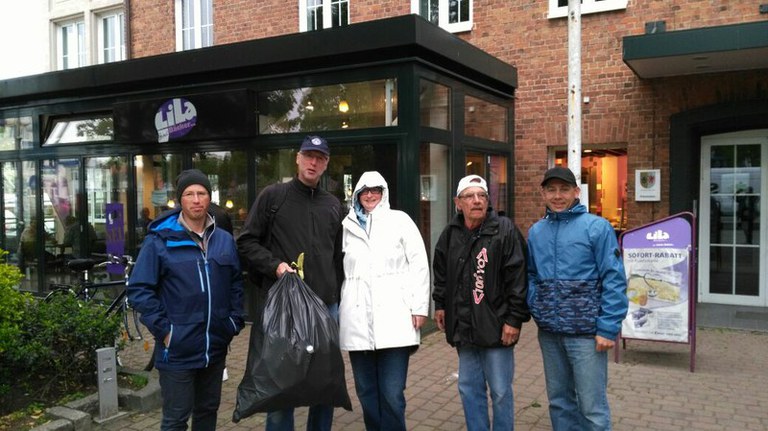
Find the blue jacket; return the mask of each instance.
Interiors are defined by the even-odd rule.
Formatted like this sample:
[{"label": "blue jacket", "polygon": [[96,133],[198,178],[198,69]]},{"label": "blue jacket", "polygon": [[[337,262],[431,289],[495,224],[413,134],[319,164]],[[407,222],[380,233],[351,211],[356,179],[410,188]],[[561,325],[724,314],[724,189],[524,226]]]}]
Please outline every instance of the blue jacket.
[{"label": "blue jacket", "polygon": [[599,335],[608,339],[616,339],[627,312],[626,277],[620,250],[613,228],[605,219],[588,213],[585,206],[577,203],[569,209],[558,214],[547,209],[545,217],[530,228],[528,236],[528,275],[529,285],[527,298],[532,316],[541,330],[568,335]]},{"label": "blue jacket", "polygon": [[163,214],[150,224],[148,233],[143,243],[130,277],[127,290],[130,302],[141,314],[141,320],[155,337],[156,344],[161,346],[166,335],[171,334],[168,348],[155,348],[155,365],[157,369],[174,370],[203,368],[225,358],[230,341],[244,326],[242,306],[243,289],[241,269],[235,244],[231,235],[213,225],[206,230],[207,250],[202,249],[178,221],[180,209]]}]

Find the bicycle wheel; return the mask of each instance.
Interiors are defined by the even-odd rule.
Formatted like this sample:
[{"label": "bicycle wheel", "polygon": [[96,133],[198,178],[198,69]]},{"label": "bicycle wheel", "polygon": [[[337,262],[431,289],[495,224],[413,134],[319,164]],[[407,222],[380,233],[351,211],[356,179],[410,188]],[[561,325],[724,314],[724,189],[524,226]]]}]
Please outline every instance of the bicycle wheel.
[{"label": "bicycle wheel", "polygon": [[69,296],[77,298],[77,293],[67,285],[51,285],[51,291],[43,298],[44,302],[50,302],[57,299],[62,297]]}]

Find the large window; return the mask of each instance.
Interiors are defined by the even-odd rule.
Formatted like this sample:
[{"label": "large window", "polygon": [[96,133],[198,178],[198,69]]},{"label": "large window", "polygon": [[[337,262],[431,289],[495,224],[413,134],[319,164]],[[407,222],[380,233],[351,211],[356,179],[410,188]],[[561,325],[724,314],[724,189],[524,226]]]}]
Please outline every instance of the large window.
[{"label": "large window", "polygon": [[114,123],[111,114],[95,114],[87,116],[51,118],[46,126],[48,131],[43,146],[73,143],[79,143],[99,141],[109,141],[113,139],[114,133]]},{"label": "large window", "polygon": [[178,51],[193,49],[204,47],[212,46],[214,42],[213,29],[213,0],[175,0],[176,43]]},{"label": "large window", "polygon": [[464,101],[465,105],[464,114],[464,133],[469,136],[473,136],[507,143],[507,135],[508,111],[506,107],[481,99],[470,96],[465,96]]},{"label": "large window", "polygon": [[259,129],[261,134],[271,134],[363,128],[396,126],[398,113],[397,82],[394,78],[378,80],[262,92],[258,94]]},{"label": "large window", "polygon": [[112,11],[98,16],[98,63],[107,63],[126,59],[126,51],[124,37],[124,14],[120,11]]},{"label": "large window", "polygon": [[[587,14],[617,10],[621,10],[626,9],[628,0],[581,0],[581,14]],[[548,18],[558,18],[567,16],[568,12],[568,0],[549,0],[549,13]]]},{"label": "large window", "polygon": [[299,0],[299,13],[300,31],[310,31],[349,25],[349,0]]},{"label": "large window", "polygon": [[473,0],[411,0],[411,12],[417,14],[446,30],[452,32],[458,32],[469,31],[472,29],[473,15]]},{"label": "large window", "polygon": [[420,106],[420,125],[426,127],[431,127],[446,130],[450,130],[450,116],[451,112],[450,105],[450,101],[451,91],[449,87],[422,79],[420,82],[419,102]]},{"label": "large window", "polygon": [[57,25],[57,68],[60,70],[75,68],[87,65],[87,48],[85,30],[85,24],[81,17],[80,20],[61,23]]}]

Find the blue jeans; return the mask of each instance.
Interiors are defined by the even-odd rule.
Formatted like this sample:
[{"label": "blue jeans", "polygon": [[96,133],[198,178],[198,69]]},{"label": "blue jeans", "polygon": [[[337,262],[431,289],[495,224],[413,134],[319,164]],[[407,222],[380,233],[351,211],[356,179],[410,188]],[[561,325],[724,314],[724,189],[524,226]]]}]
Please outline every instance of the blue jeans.
[{"label": "blue jeans", "polygon": [[492,348],[458,347],[459,369],[458,387],[462,401],[466,424],[468,431],[490,430],[491,426],[488,414],[488,397],[487,392],[489,388],[492,405],[494,431],[505,431],[514,429],[514,403],[512,385],[514,373],[514,352],[513,347]]},{"label": "blue jeans", "polygon": [[223,360],[202,369],[176,370],[159,370],[159,380],[163,401],[161,431],[187,430],[187,421],[192,415],[192,431],[211,431],[216,429],[217,413],[220,404],[223,370],[226,362]]},{"label": "blue jeans", "polygon": [[[317,405],[309,407],[306,427],[307,431],[330,431],[332,427],[334,410],[333,405]],[[266,427],[266,431],[294,431],[294,407],[281,410],[267,412]],[[339,317],[338,307],[338,303],[327,305],[331,317],[337,322]]]},{"label": "blue jeans", "polygon": [[603,431],[611,429],[611,419],[607,396],[607,351],[600,352],[596,351],[596,343],[593,335],[587,336],[568,336],[555,334],[539,330],[538,337],[543,359],[551,422],[554,431],[578,430],[583,431]]},{"label": "blue jeans", "polygon": [[350,351],[349,356],[354,376],[356,391],[362,407],[366,431],[406,431],[405,408],[406,404],[404,394],[406,383],[410,351],[410,347],[393,348],[369,351]]}]

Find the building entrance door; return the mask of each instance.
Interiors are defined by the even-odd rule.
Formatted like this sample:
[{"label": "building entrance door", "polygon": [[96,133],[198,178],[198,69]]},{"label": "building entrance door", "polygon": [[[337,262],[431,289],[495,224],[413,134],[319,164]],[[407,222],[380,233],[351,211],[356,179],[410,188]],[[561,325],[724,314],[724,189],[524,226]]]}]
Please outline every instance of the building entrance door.
[{"label": "building entrance door", "polygon": [[699,222],[699,300],[704,302],[739,305],[768,306],[766,291],[766,232],[761,228],[765,221],[765,201],[762,197],[763,191],[768,189],[768,176],[765,171],[768,166],[768,129],[707,136],[702,138],[700,195],[701,199]]}]

